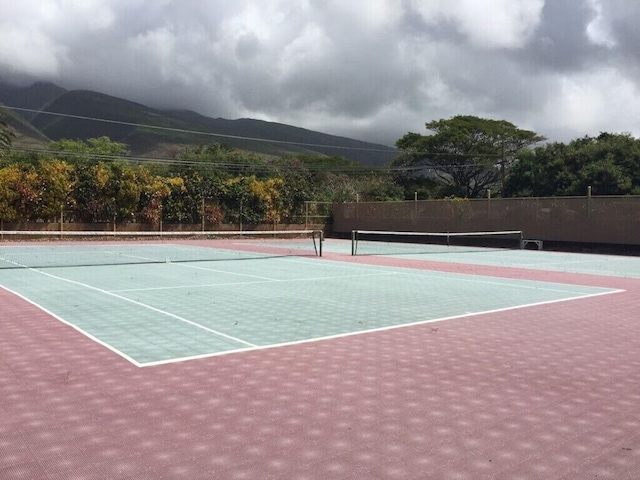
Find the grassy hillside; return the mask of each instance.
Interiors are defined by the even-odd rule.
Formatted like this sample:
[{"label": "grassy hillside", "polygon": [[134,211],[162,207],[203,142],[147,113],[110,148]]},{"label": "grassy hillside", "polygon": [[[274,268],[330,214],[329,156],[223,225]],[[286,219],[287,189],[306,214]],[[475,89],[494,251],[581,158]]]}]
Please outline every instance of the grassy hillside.
[{"label": "grassy hillside", "polygon": [[[51,101],[67,92],[66,90],[54,84],[46,82],[37,82],[28,87],[19,87],[4,83],[0,79],[0,103],[11,106],[35,110],[40,110],[47,106]],[[21,116],[29,121],[36,115],[30,112],[19,112]]]},{"label": "grassy hillside", "polygon": [[[0,101],[15,107],[44,110],[39,114],[18,113],[34,128],[34,137],[54,139],[84,139],[107,136],[116,141],[126,143],[134,154],[140,155],[179,151],[188,145],[212,143],[217,142],[261,154],[272,156],[283,156],[299,154],[316,154],[328,156],[342,156],[366,165],[385,165],[394,158],[394,150],[384,146],[326,134],[288,125],[251,119],[232,120],[207,117],[191,111],[162,111],[134,102],[96,92],[84,90],[67,91],[52,84],[39,83],[27,88],[9,87],[0,83]],[[53,115],[46,112],[66,114],[70,117]]]},{"label": "grassy hillside", "polygon": [[0,108],[0,119],[4,121],[12,129],[17,137],[13,140],[13,144],[20,146],[32,146],[49,142],[51,140],[47,137],[35,127],[26,119],[10,109],[4,109]]}]

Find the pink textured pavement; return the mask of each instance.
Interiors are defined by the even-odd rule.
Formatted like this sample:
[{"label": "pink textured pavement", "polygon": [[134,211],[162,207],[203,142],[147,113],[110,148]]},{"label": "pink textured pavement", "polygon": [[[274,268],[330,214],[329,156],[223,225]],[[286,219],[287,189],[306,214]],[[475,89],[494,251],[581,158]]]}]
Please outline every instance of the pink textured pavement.
[{"label": "pink textured pavement", "polygon": [[[156,367],[138,368],[20,299],[0,289],[0,479],[226,479],[445,479],[635,480],[640,478],[640,280],[486,267],[413,262],[412,267],[620,288],[626,292],[300,345],[223,356]],[[367,257],[361,261],[407,266],[396,260]]]}]

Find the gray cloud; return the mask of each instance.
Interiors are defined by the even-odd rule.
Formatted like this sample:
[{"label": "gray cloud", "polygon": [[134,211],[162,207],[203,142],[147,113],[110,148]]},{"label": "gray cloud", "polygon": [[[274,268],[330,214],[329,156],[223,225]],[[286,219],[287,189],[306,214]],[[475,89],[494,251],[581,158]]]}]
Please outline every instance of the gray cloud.
[{"label": "gray cloud", "polygon": [[463,113],[505,119],[559,141],[602,131],[628,131],[640,136],[640,30],[640,4],[624,0],[469,0],[423,2],[419,0],[245,0],[241,2],[184,0],[87,0],[79,3],[56,0],[0,0],[0,27],[3,32],[3,47],[0,51],[0,76],[18,82],[47,79],[67,88],[92,89],[162,108],[188,108],[213,117],[251,117],[293,124],[330,133],[391,144],[407,131],[422,131],[427,121]]}]

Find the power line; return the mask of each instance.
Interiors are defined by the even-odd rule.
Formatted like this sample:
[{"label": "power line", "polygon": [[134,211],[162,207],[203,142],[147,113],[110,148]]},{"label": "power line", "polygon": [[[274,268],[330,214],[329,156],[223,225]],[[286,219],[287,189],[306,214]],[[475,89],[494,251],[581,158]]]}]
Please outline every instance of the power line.
[{"label": "power line", "polygon": [[259,172],[278,170],[292,171],[303,169],[313,173],[339,173],[362,174],[382,173],[394,170],[381,167],[376,167],[360,165],[350,166],[329,166],[321,164],[307,164],[303,162],[299,164],[277,162],[253,163],[248,162],[195,160],[157,157],[148,157],[124,155],[113,155],[84,152],[77,152],[60,150],[13,147],[13,150],[26,153],[53,155],[64,157],[83,156],[94,160],[113,161],[121,160],[131,163],[164,166],[195,167],[228,170],[228,171],[249,170]]},{"label": "power line", "polygon": [[391,153],[398,152],[390,146],[389,149],[380,149],[360,147],[352,147],[324,144],[319,144],[278,140],[216,133],[168,127],[115,120],[106,119],[77,115],[45,111],[4,105],[0,105],[0,107],[16,111],[27,112],[32,113],[99,122],[159,130],[170,131],[176,133],[183,133],[224,138],[267,143],[293,145],[306,147],[340,149],[340,150],[363,151]]},{"label": "power line", "polygon": [[396,166],[392,167],[384,166],[367,166],[363,165],[347,166],[331,166],[320,164],[308,164],[303,162],[299,164],[276,162],[255,163],[230,161],[225,162],[204,160],[193,160],[162,157],[157,157],[122,155],[111,155],[86,152],[18,147],[14,146],[11,150],[27,153],[52,155],[65,157],[74,156],[82,156],[96,160],[114,161],[121,160],[131,163],[170,166],[210,168],[217,168],[229,170],[251,169],[256,171],[283,170],[293,171],[302,168],[312,173],[322,172],[329,173],[357,173],[361,174],[378,173],[384,173],[417,172],[426,170],[431,171],[450,169],[483,168],[480,164],[455,164],[433,165],[429,164]]},{"label": "power line", "polygon": [[[403,154],[413,156],[436,157],[479,158],[503,158],[503,154],[458,153],[392,149],[378,149],[359,147],[349,147],[326,144],[319,144],[268,139],[262,138],[223,134],[129,122],[53,112],[11,106],[0,104],[0,108],[32,113],[99,122],[174,132],[258,142],[321,148],[327,148],[357,151],[364,151]],[[97,154],[83,154],[93,158],[120,159],[140,163],[160,163],[172,165],[186,165],[220,167],[232,166],[236,168],[261,168],[256,164],[229,163],[188,161],[162,158],[122,156],[101,156]],[[425,165],[403,166],[383,168],[377,167],[375,171],[400,172],[419,171],[424,169],[439,170],[450,168],[468,168],[479,167],[474,164],[448,164],[444,165]],[[319,171],[362,172],[359,167],[335,167],[331,169],[321,166],[315,167],[305,164],[306,169]],[[32,153],[49,153],[61,155],[69,155],[75,152],[29,149],[21,149],[16,147],[12,149]],[[266,170],[276,167],[281,168],[285,166],[271,164],[263,166]]]}]

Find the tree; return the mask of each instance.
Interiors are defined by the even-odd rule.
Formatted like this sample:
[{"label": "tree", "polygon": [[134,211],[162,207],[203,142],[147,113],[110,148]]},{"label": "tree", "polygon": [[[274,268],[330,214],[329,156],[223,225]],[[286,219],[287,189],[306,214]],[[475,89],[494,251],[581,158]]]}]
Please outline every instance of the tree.
[{"label": "tree", "polygon": [[568,145],[561,143],[554,143],[539,147],[522,155],[513,167],[505,186],[505,196],[552,196],[585,195],[590,186],[594,195],[615,195],[640,194],[640,141],[627,134],[615,134],[603,133],[596,137],[585,137],[573,140]]},{"label": "tree", "polygon": [[71,195],[73,188],[72,167],[62,160],[53,159],[48,161],[41,160],[38,165],[37,172],[37,183],[39,191],[37,204],[34,213],[39,219],[47,221],[55,220],[59,217],[62,208],[66,210],[74,204]]},{"label": "tree", "polygon": [[110,222],[115,220],[124,221],[130,220],[137,210],[141,195],[142,187],[138,181],[135,169],[125,164],[100,162],[93,165],[76,165],[73,195],[76,203],[75,211],[73,216],[84,222]]},{"label": "tree", "polygon": [[575,174],[566,160],[569,155],[567,145],[555,142],[524,152],[519,156],[518,161],[512,166],[510,174],[505,183],[503,194],[506,197],[545,197],[563,195],[570,195],[575,181]]},{"label": "tree", "polygon": [[[249,152],[234,149],[227,144],[214,143],[195,146],[187,147],[184,152],[178,155],[176,159],[183,162],[187,162],[201,174],[203,174],[207,171],[215,171],[219,176],[223,176],[227,179],[233,176],[255,176],[259,178],[269,177],[275,173],[270,163],[262,157]],[[180,167],[176,170],[180,173]]]},{"label": "tree", "polygon": [[20,200],[19,185],[22,178],[22,170],[16,165],[12,165],[0,169],[0,219],[7,221],[15,221],[18,217],[18,205]]},{"label": "tree", "polygon": [[24,166],[14,165],[10,165],[0,170],[0,215],[2,219],[7,221],[36,220],[35,210],[40,194],[40,190],[38,186],[38,175],[36,169],[29,165]]},{"label": "tree", "polygon": [[397,201],[405,199],[405,195],[404,188],[395,182],[393,178],[385,175],[369,175],[361,177],[357,183],[360,197],[364,201]]},{"label": "tree", "polygon": [[54,151],[65,152],[82,156],[85,155],[111,156],[115,157],[127,155],[129,152],[126,144],[113,141],[108,137],[104,136],[103,137],[91,138],[85,141],[81,140],[75,140],[63,139],[49,143],[49,148]]},{"label": "tree", "polygon": [[449,119],[443,119],[427,123],[426,128],[435,133],[426,136],[411,132],[406,134],[395,143],[402,151],[393,163],[394,167],[407,167],[415,169],[417,173],[432,174],[441,186],[441,194],[465,197],[477,197],[486,195],[487,188],[500,190],[508,174],[510,167],[522,150],[546,139],[532,131],[524,130],[504,120],[485,119],[473,116],[456,116]]},{"label": "tree", "polygon": [[281,179],[283,183],[279,190],[283,211],[281,221],[290,222],[297,217],[299,218],[305,214],[305,202],[312,199],[313,180],[312,175],[309,169],[300,159],[294,158],[285,158],[281,163],[277,176]]},{"label": "tree", "polygon": [[220,198],[227,209],[226,213],[227,221],[254,224],[265,222],[279,222],[283,212],[283,208],[279,190],[283,184],[282,179],[277,178],[260,180],[254,176],[232,178],[224,182],[221,186]]},{"label": "tree", "polygon": [[137,174],[140,185],[141,191],[139,198],[140,205],[138,211],[138,216],[142,221],[150,223],[157,226],[163,218],[169,221],[178,223],[192,220],[186,216],[182,194],[185,192],[184,180],[179,177],[164,177],[151,174],[147,168],[139,167]]}]

